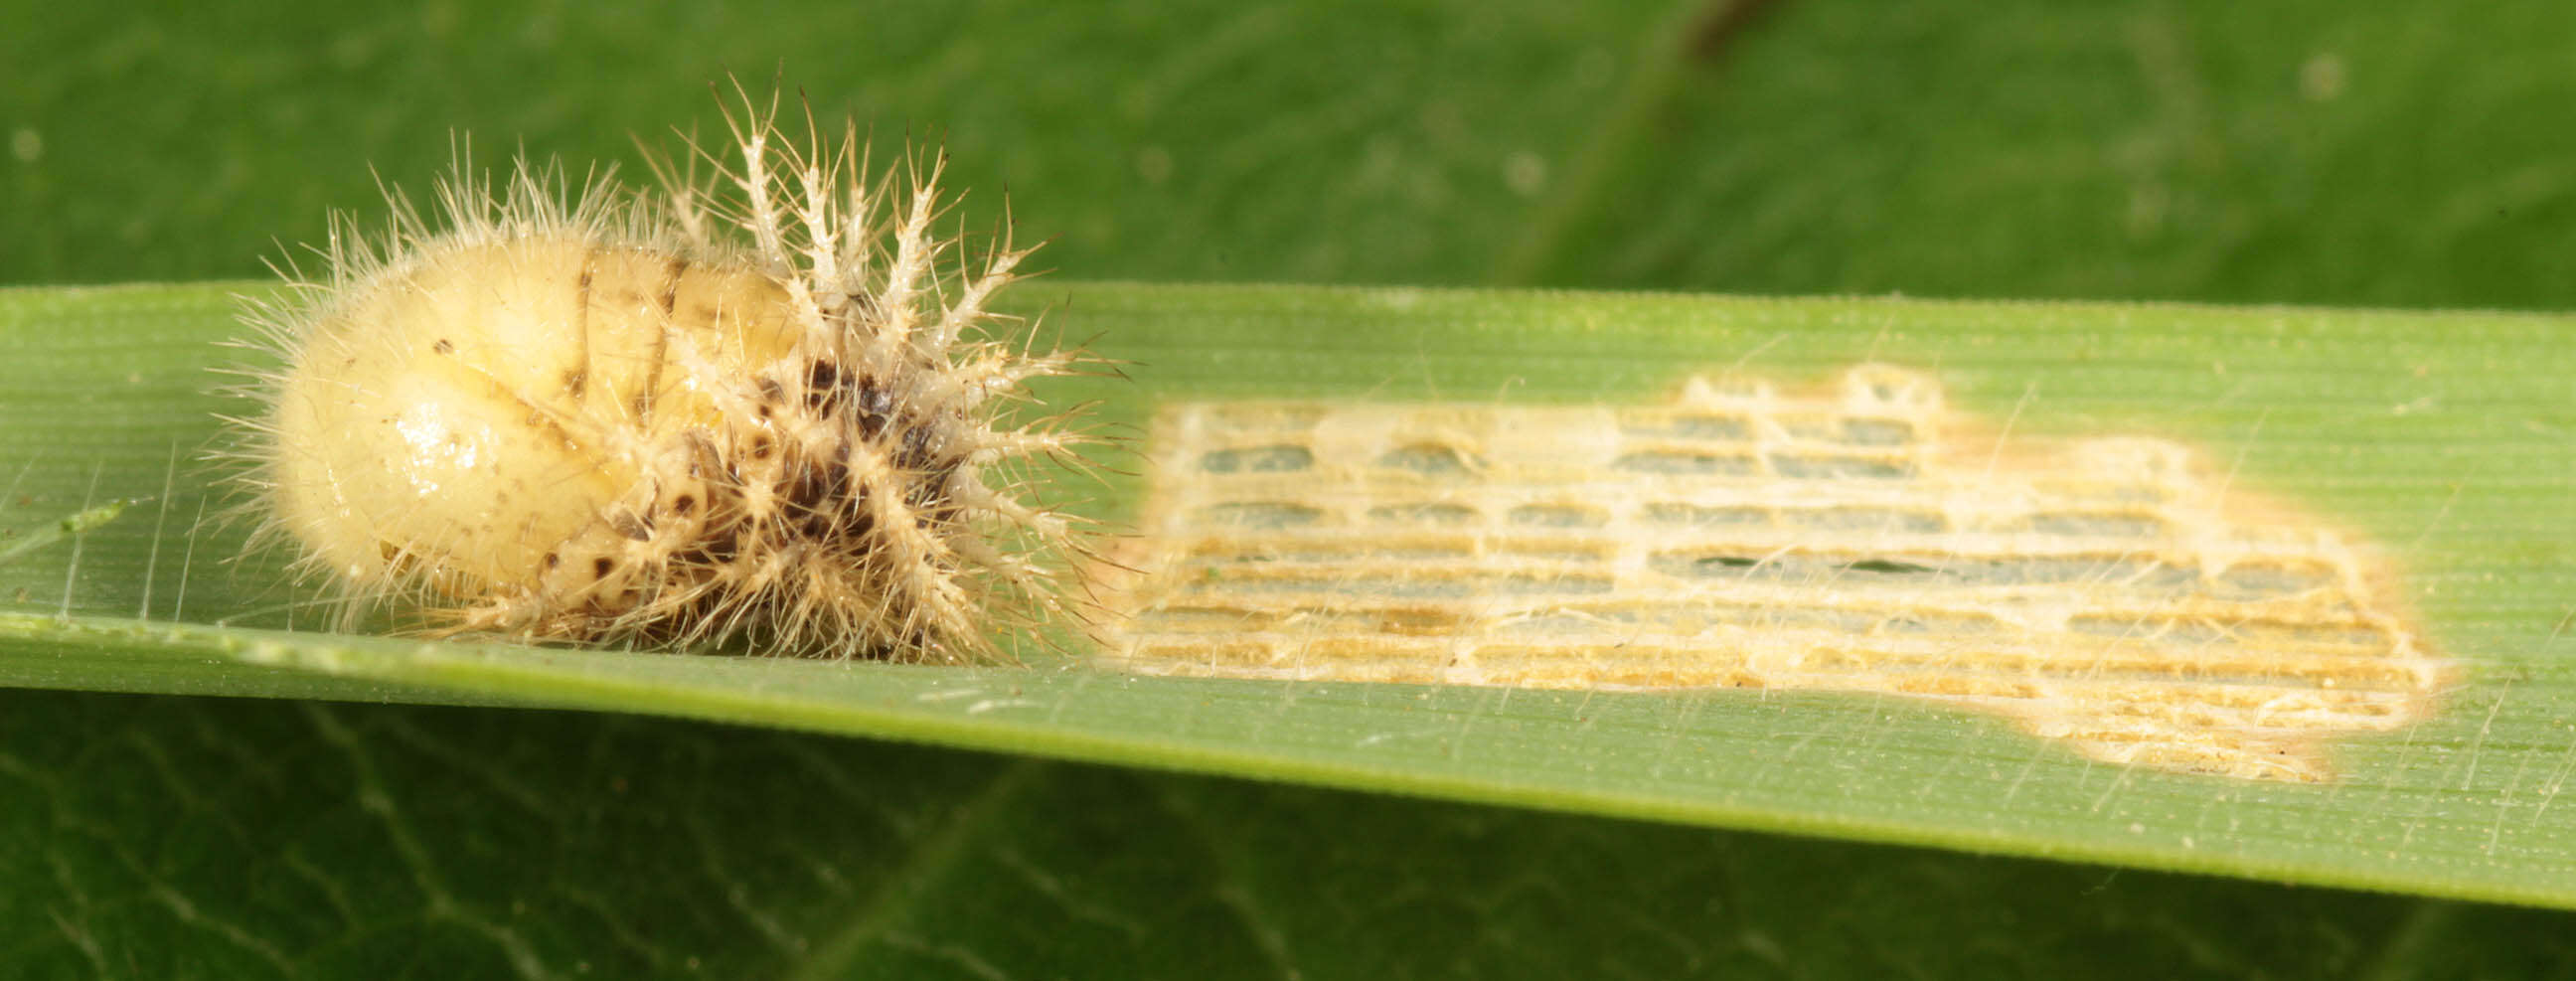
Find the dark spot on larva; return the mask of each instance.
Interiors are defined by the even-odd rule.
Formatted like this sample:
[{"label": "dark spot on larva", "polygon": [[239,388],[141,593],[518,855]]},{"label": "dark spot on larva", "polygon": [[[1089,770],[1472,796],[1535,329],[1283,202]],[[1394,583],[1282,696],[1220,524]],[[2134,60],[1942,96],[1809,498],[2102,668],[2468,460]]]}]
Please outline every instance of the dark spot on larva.
[{"label": "dark spot on larva", "polygon": [[775,453],[775,439],[766,432],[753,435],[750,441],[749,455],[756,460],[767,460]]},{"label": "dark spot on larva", "polygon": [[388,571],[393,575],[406,577],[415,573],[421,564],[421,560],[411,552],[394,547],[387,543],[388,551],[385,557],[388,564]]},{"label": "dark spot on larva", "polygon": [[933,436],[931,427],[918,421],[913,421],[904,427],[901,449],[895,458],[896,465],[906,470],[926,477],[935,475],[942,478],[956,467],[956,460],[936,460],[931,443]]},{"label": "dark spot on larva", "polygon": [[632,514],[620,513],[613,517],[611,522],[614,529],[626,538],[636,541],[648,541],[651,536],[651,531],[648,523]]},{"label": "dark spot on larva", "polygon": [[805,397],[806,405],[815,411],[827,414],[836,411],[846,393],[838,366],[829,360],[816,360],[809,367]]},{"label": "dark spot on larva", "polygon": [[694,512],[697,503],[694,497],[684,493],[673,500],[672,506],[675,514],[685,516]]},{"label": "dark spot on larva", "polygon": [[664,285],[659,297],[659,307],[666,320],[674,309],[682,277],[690,264],[686,258],[672,257],[666,264]]},{"label": "dark spot on larva", "polygon": [[800,461],[793,467],[785,485],[783,496],[791,510],[801,513],[800,527],[806,535],[817,538],[826,537],[835,524],[840,505],[847,496],[851,474],[846,466],[828,463],[820,464]]},{"label": "dark spot on larva", "polygon": [[542,561],[544,567],[550,570],[558,567],[561,563],[561,558],[558,553],[550,551],[543,556]]},{"label": "dark spot on larva", "polygon": [[455,349],[453,344],[450,340],[442,338],[435,341],[433,345],[433,351],[441,355],[452,354]]},{"label": "dark spot on larva", "polygon": [[566,391],[573,398],[580,399],[586,388],[591,342],[589,321],[591,313],[596,247],[585,251],[577,280],[575,309],[577,318],[572,331],[578,340],[581,359],[581,365],[563,372],[563,384]]},{"label": "dark spot on larva", "polygon": [[859,422],[863,434],[872,439],[879,435],[893,420],[895,408],[893,395],[871,378],[859,378],[855,384],[859,406]]},{"label": "dark spot on larva", "polygon": [[596,578],[604,579],[610,575],[615,567],[615,562],[611,559],[603,557],[595,559],[592,566]]}]

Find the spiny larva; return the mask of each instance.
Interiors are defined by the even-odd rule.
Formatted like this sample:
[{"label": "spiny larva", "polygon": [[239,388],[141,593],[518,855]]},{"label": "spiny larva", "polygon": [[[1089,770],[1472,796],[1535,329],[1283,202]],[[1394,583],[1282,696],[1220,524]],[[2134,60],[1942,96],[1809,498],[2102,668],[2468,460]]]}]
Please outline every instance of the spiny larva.
[{"label": "spiny larva", "polygon": [[732,645],[762,653],[961,662],[995,655],[994,637],[1070,614],[1083,536],[1076,519],[1031,500],[1032,464],[1070,458],[1078,409],[1047,413],[1022,386],[1033,377],[1076,373],[1089,361],[1079,350],[1039,350],[989,305],[1027,254],[1002,236],[971,268],[947,271],[959,240],[937,236],[939,161],[912,166],[909,179],[872,178],[859,138],[782,140],[774,112],[746,102],[721,153],[692,148],[685,168],[661,167],[663,190],[641,194],[593,180],[568,204],[557,172],[522,162],[500,192],[463,166],[439,188],[438,228],[395,194],[393,222],[380,237],[335,220],[324,276],[296,279],[282,300],[255,303],[247,318],[286,364],[249,385],[267,401],[240,453],[264,514],[263,535],[297,543],[306,571],[330,577],[349,612],[398,599],[428,610],[438,632],[665,647]]}]

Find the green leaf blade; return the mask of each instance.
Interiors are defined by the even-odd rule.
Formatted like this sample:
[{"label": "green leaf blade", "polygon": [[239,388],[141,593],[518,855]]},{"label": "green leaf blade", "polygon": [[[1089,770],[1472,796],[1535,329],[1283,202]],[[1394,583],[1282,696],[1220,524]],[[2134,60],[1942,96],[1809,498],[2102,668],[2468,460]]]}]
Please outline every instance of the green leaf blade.
[{"label": "green leaf blade", "polygon": [[[1959,401],[2035,435],[2155,432],[2233,456],[2237,480],[2374,538],[2392,554],[2437,646],[2458,663],[2460,679],[2428,722],[2339,744],[2340,782],[2309,786],[2247,782],[2094,764],[2003,723],[1908,699],[1809,692],[1600,693],[1133,677],[1066,662],[992,670],[822,663],[437,643],[203,624],[268,617],[293,599],[268,565],[213,571],[239,536],[195,534],[191,497],[209,492],[201,479],[171,479],[173,450],[215,438],[202,370],[232,327],[223,286],[0,294],[0,329],[27,342],[0,385],[54,396],[5,404],[0,459],[23,462],[15,529],[115,496],[157,498],[82,536],[78,570],[58,544],[0,569],[1,587],[30,594],[0,625],[0,681],[49,687],[570,707],[659,714],[1562,810],[2532,904],[2576,906],[2576,810],[2555,804],[2570,764],[2568,672],[2551,659],[2569,519],[2545,504],[2570,454],[2549,336],[2567,321],[2528,315],[1220,287],[1054,284],[1022,298],[1070,336],[1093,336],[1138,379],[1083,381],[1048,396],[1104,399],[1107,419],[1139,426],[1162,400],[1219,397],[1640,401],[1659,395],[1689,369],[1743,362],[1796,381],[1863,358],[1934,367]],[[1112,522],[1133,518],[1139,485],[1119,477],[1095,505]],[[134,412],[103,411],[75,394],[123,382]],[[150,619],[134,618],[148,581],[156,590]]]}]

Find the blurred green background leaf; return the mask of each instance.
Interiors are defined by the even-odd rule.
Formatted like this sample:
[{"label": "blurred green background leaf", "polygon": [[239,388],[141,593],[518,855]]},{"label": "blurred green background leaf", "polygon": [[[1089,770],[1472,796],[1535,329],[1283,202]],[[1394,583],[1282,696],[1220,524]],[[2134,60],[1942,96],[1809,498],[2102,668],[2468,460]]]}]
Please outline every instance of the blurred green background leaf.
[{"label": "blurred green background leaf", "polygon": [[[40,284],[243,277],[321,231],[329,209],[377,213],[376,181],[423,188],[467,132],[487,165],[511,151],[636,166],[631,137],[718,123],[704,83],[733,71],[757,87],[780,65],[818,111],[944,144],[979,216],[1007,189],[1019,228],[1056,239],[1044,256],[1065,278],[1555,285],[1764,293],[1844,292],[2567,309],[2576,293],[2576,15],[2560,4],[1890,4],[1783,0],[1756,6],[1180,4],[590,8],[481,5],[40,8],[20,2],[0,36],[0,283]],[[1924,976],[2512,976],[2570,972],[2563,915],[1436,804],[682,723],[572,714],[5,692],[0,713],[0,967],[30,976],[831,974],[928,976],[1917,974]]]}]

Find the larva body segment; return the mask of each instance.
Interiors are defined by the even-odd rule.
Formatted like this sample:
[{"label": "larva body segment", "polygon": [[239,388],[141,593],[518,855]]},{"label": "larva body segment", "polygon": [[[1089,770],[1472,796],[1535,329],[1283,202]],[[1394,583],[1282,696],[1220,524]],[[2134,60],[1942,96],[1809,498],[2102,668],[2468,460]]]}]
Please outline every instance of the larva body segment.
[{"label": "larva body segment", "polygon": [[[879,187],[862,184],[849,141],[811,156],[775,142],[766,118],[754,113],[717,190],[678,182],[666,199],[618,196],[596,184],[569,208],[524,166],[501,200],[469,178],[442,189],[448,228],[433,232],[403,208],[383,245],[335,234],[330,277],[253,316],[288,361],[261,386],[272,402],[247,455],[278,534],[300,543],[308,567],[328,572],[356,600],[418,596],[452,632],[679,647],[733,642],[759,652],[953,661],[990,656],[995,634],[1069,612],[1060,583],[1079,544],[1068,517],[1022,501],[1012,478],[1030,458],[1060,456],[1078,439],[1061,416],[1015,427],[998,421],[1030,377],[1068,373],[1081,361],[1074,351],[1038,353],[994,336],[986,302],[1024,254],[1001,245],[975,273],[942,283],[933,271],[951,243],[932,238],[935,167],[877,224]],[[748,236],[748,248],[717,237],[728,226]]]}]

